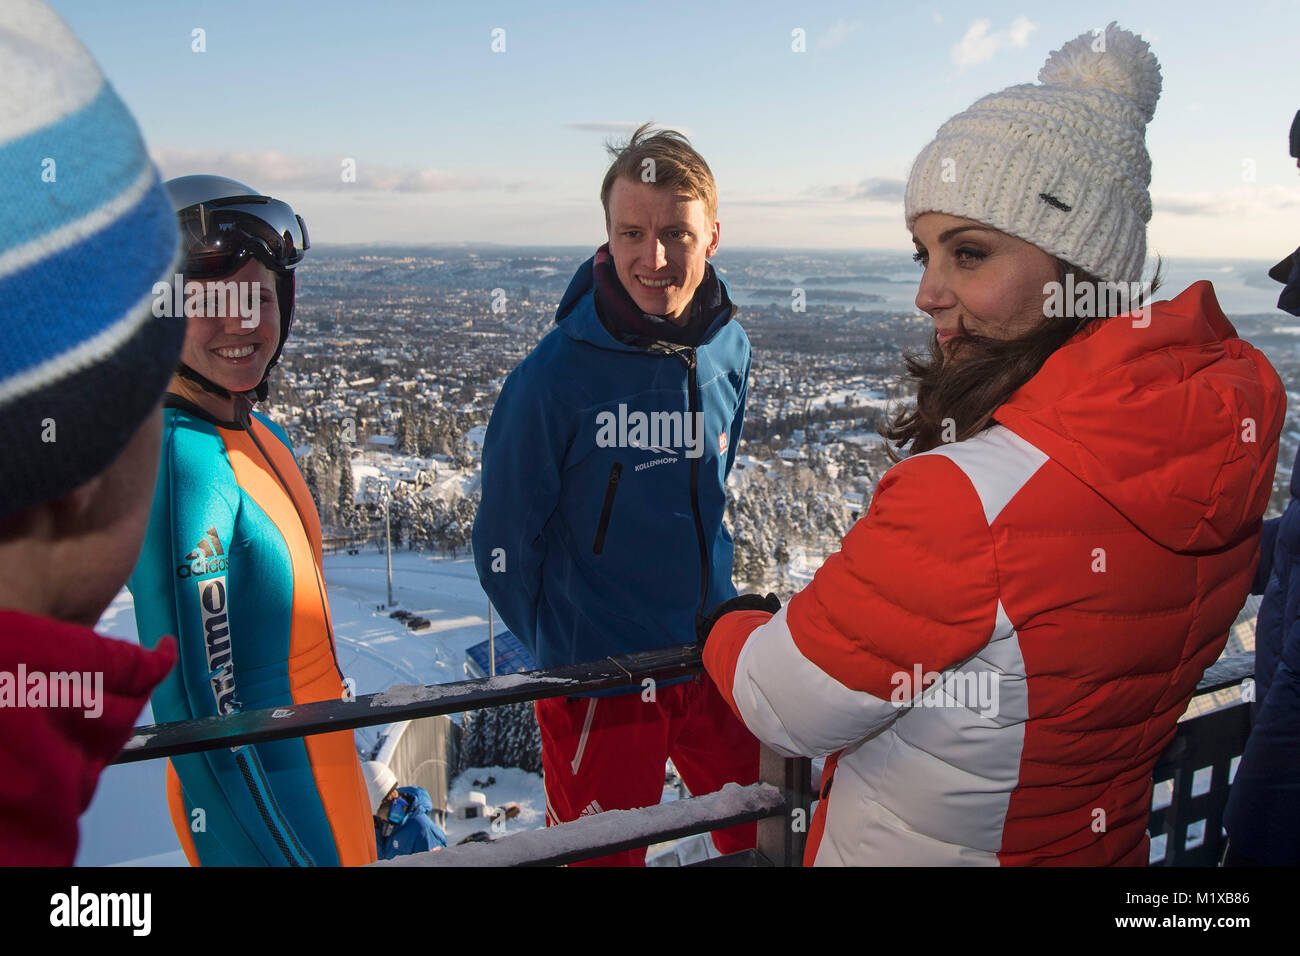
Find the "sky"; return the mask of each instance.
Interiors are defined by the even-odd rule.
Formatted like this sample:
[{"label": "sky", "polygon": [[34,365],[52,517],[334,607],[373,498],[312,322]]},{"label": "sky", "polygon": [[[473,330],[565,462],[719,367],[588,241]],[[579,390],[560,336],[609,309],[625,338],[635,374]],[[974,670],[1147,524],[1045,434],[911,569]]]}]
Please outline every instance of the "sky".
[{"label": "sky", "polygon": [[[1167,257],[1279,259],[1300,244],[1300,170],[1288,153],[1288,129],[1300,103],[1300,5],[1293,0],[1070,2],[734,2],[488,2],[165,0],[50,0],[85,42],[135,116],[164,177],[206,172],[229,176],[289,202],[305,217],[314,243],[491,243],[596,246],[605,239],[599,188],[608,160],[603,144],[648,120],[686,132],[715,173],[723,247],[910,250],[901,195],[912,161],[945,120],[986,93],[1033,81],[1049,53],[1077,35],[1116,21],[1146,38],[1161,64],[1164,88],[1146,139],[1153,165],[1149,250]],[[348,160],[355,164],[355,182],[343,182]]]}]

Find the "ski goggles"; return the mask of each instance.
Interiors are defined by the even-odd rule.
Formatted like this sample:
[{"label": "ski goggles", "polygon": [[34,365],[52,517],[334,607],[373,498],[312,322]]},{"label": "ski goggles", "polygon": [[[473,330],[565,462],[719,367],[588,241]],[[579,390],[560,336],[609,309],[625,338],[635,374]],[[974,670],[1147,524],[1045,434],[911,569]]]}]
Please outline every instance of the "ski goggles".
[{"label": "ski goggles", "polygon": [[301,260],[310,243],[305,222],[287,203],[269,197],[245,196],[219,199],[196,204],[180,211],[178,219],[185,256],[185,274],[188,279],[210,279],[228,275],[240,268],[251,255],[278,272],[292,270]]}]

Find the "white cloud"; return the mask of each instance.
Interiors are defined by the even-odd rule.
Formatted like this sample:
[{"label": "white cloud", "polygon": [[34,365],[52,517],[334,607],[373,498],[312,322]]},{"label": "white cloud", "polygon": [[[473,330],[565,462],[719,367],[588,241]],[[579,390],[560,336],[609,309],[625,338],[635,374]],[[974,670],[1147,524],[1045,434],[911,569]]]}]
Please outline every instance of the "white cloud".
[{"label": "white cloud", "polygon": [[1028,45],[1030,35],[1039,27],[1024,16],[1018,16],[1005,30],[994,30],[989,19],[979,19],[972,22],[960,41],[952,47],[951,56],[953,63],[959,67],[972,66],[989,60],[1001,50],[1007,48],[1021,49]]},{"label": "white cloud", "polygon": [[821,48],[832,49],[840,46],[853,34],[861,28],[862,22],[858,20],[850,22],[843,19],[837,19],[817,41],[817,46]]},{"label": "white cloud", "polygon": [[1300,210],[1300,192],[1278,185],[1257,188],[1246,186],[1219,192],[1162,193],[1152,196],[1153,213],[1188,216],[1206,216],[1230,218],[1246,221],[1257,220],[1293,210]]},{"label": "white cloud", "polygon": [[220,151],[162,147],[151,151],[151,156],[165,178],[206,172],[244,182],[263,193],[281,190],[341,189],[404,193],[433,193],[493,189],[510,190],[518,185],[489,177],[459,174],[433,168],[401,168],[375,164],[357,157],[355,183],[345,183],[341,178],[344,156],[322,159],[290,155],[273,150],[253,151]]},{"label": "white cloud", "polygon": [[562,125],[568,128],[583,131],[628,135],[642,124],[638,122],[597,121],[595,122],[567,122]]},{"label": "white cloud", "polygon": [[819,199],[902,203],[906,184],[903,180],[884,177],[871,177],[852,184],[837,184],[808,191]]},{"label": "white cloud", "polygon": [[1006,32],[1010,45],[1015,48],[1023,48],[1027,46],[1030,36],[1037,26],[1023,16],[1019,16],[1012,23]]},{"label": "white cloud", "polygon": [[[579,121],[562,123],[567,128],[582,131],[609,134],[625,140],[647,120],[631,122],[609,121]],[[656,121],[651,121],[656,128],[673,130],[689,138],[694,136],[689,127],[670,123],[663,123]]]}]

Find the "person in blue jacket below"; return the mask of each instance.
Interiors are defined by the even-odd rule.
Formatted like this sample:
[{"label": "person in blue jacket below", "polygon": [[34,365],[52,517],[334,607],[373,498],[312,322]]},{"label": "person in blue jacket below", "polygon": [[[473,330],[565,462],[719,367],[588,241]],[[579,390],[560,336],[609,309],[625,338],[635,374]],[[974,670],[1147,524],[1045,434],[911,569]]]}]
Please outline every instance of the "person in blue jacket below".
[{"label": "person in blue jacket below", "polygon": [[[618,149],[602,183],[608,242],[579,267],[560,303],[554,328],[506,379],[490,420],[482,455],[482,493],[473,533],[474,558],[482,585],[505,622],[544,669],[693,642],[707,610],[736,597],[732,576],[733,542],[723,523],[725,490],[743,425],[751,357],[749,341],[737,322],[727,284],[709,262],[719,244],[716,185],[708,166],[683,135],[644,124]],[[707,675],[652,686],[629,686],[590,696],[538,701],[548,826],[606,810],[642,807],[660,802],[668,756],[694,794],[712,793],[728,782],[751,784],[758,776],[759,744],[725,704]],[[754,847],[756,827],[749,824],[714,833],[715,846],[723,853]],[[640,848],[587,862],[606,865],[641,865],[646,851]]]},{"label": "person in blue jacket below", "polygon": [[387,766],[377,761],[368,761],[362,765],[372,806],[377,852],[380,860],[389,860],[401,855],[443,849],[447,844],[446,833],[427,815],[433,811],[432,799],[423,787],[398,787],[395,773]]},{"label": "person in blue jacket below", "polygon": [[[1252,593],[1264,595],[1256,626],[1255,697],[1252,707],[1253,726],[1230,791],[1223,822],[1229,838],[1223,865],[1300,866],[1300,452],[1290,478],[1291,499],[1281,517],[1265,520],[1261,554]],[[1300,317],[1300,249],[1271,269],[1268,275],[1286,284],[1277,304],[1281,310]],[[1300,168],[1300,111],[1296,113],[1290,132],[1290,154]]]}]

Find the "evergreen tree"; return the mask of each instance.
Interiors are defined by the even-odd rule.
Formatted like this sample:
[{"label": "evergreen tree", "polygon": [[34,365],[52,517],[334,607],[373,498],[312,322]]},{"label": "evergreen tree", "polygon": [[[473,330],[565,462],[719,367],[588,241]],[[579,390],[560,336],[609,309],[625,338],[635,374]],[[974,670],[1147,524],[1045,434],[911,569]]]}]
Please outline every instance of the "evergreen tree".
[{"label": "evergreen tree", "polygon": [[463,717],[461,743],[457,772],[461,772],[470,767],[517,767],[531,773],[541,773],[541,747],[540,732],[536,722],[534,707],[530,701],[499,707],[482,709],[468,713]]},{"label": "evergreen tree", "polygon": [[778,566],[778,572],[783,580],[788,572],[788,565],[791,559],[791,555],[786,545],[784,538],[782,536],[777,542],[773,552],[773,560]]},{"label": "evergreen tree", "polygon": [[486,711],[478,710],[464,714],[462,720],[462,731],[457,772],[462,772],[469,767],[484,766],[480,719]]},{"label": "evergreen tree", "polygon": [[322,498],[319,481],[319,468],[316,454],[312,453],[304,457],[302,472],[304,479],[319,515],[322,507]]},{"label": "evergreen tree", "polygon": [[339,487],[337,499],[338,515],[338,523],[345,528],[350,528],[354,525],[353,478],[348,451],[345,447],[340,457],[340,469]]}]

